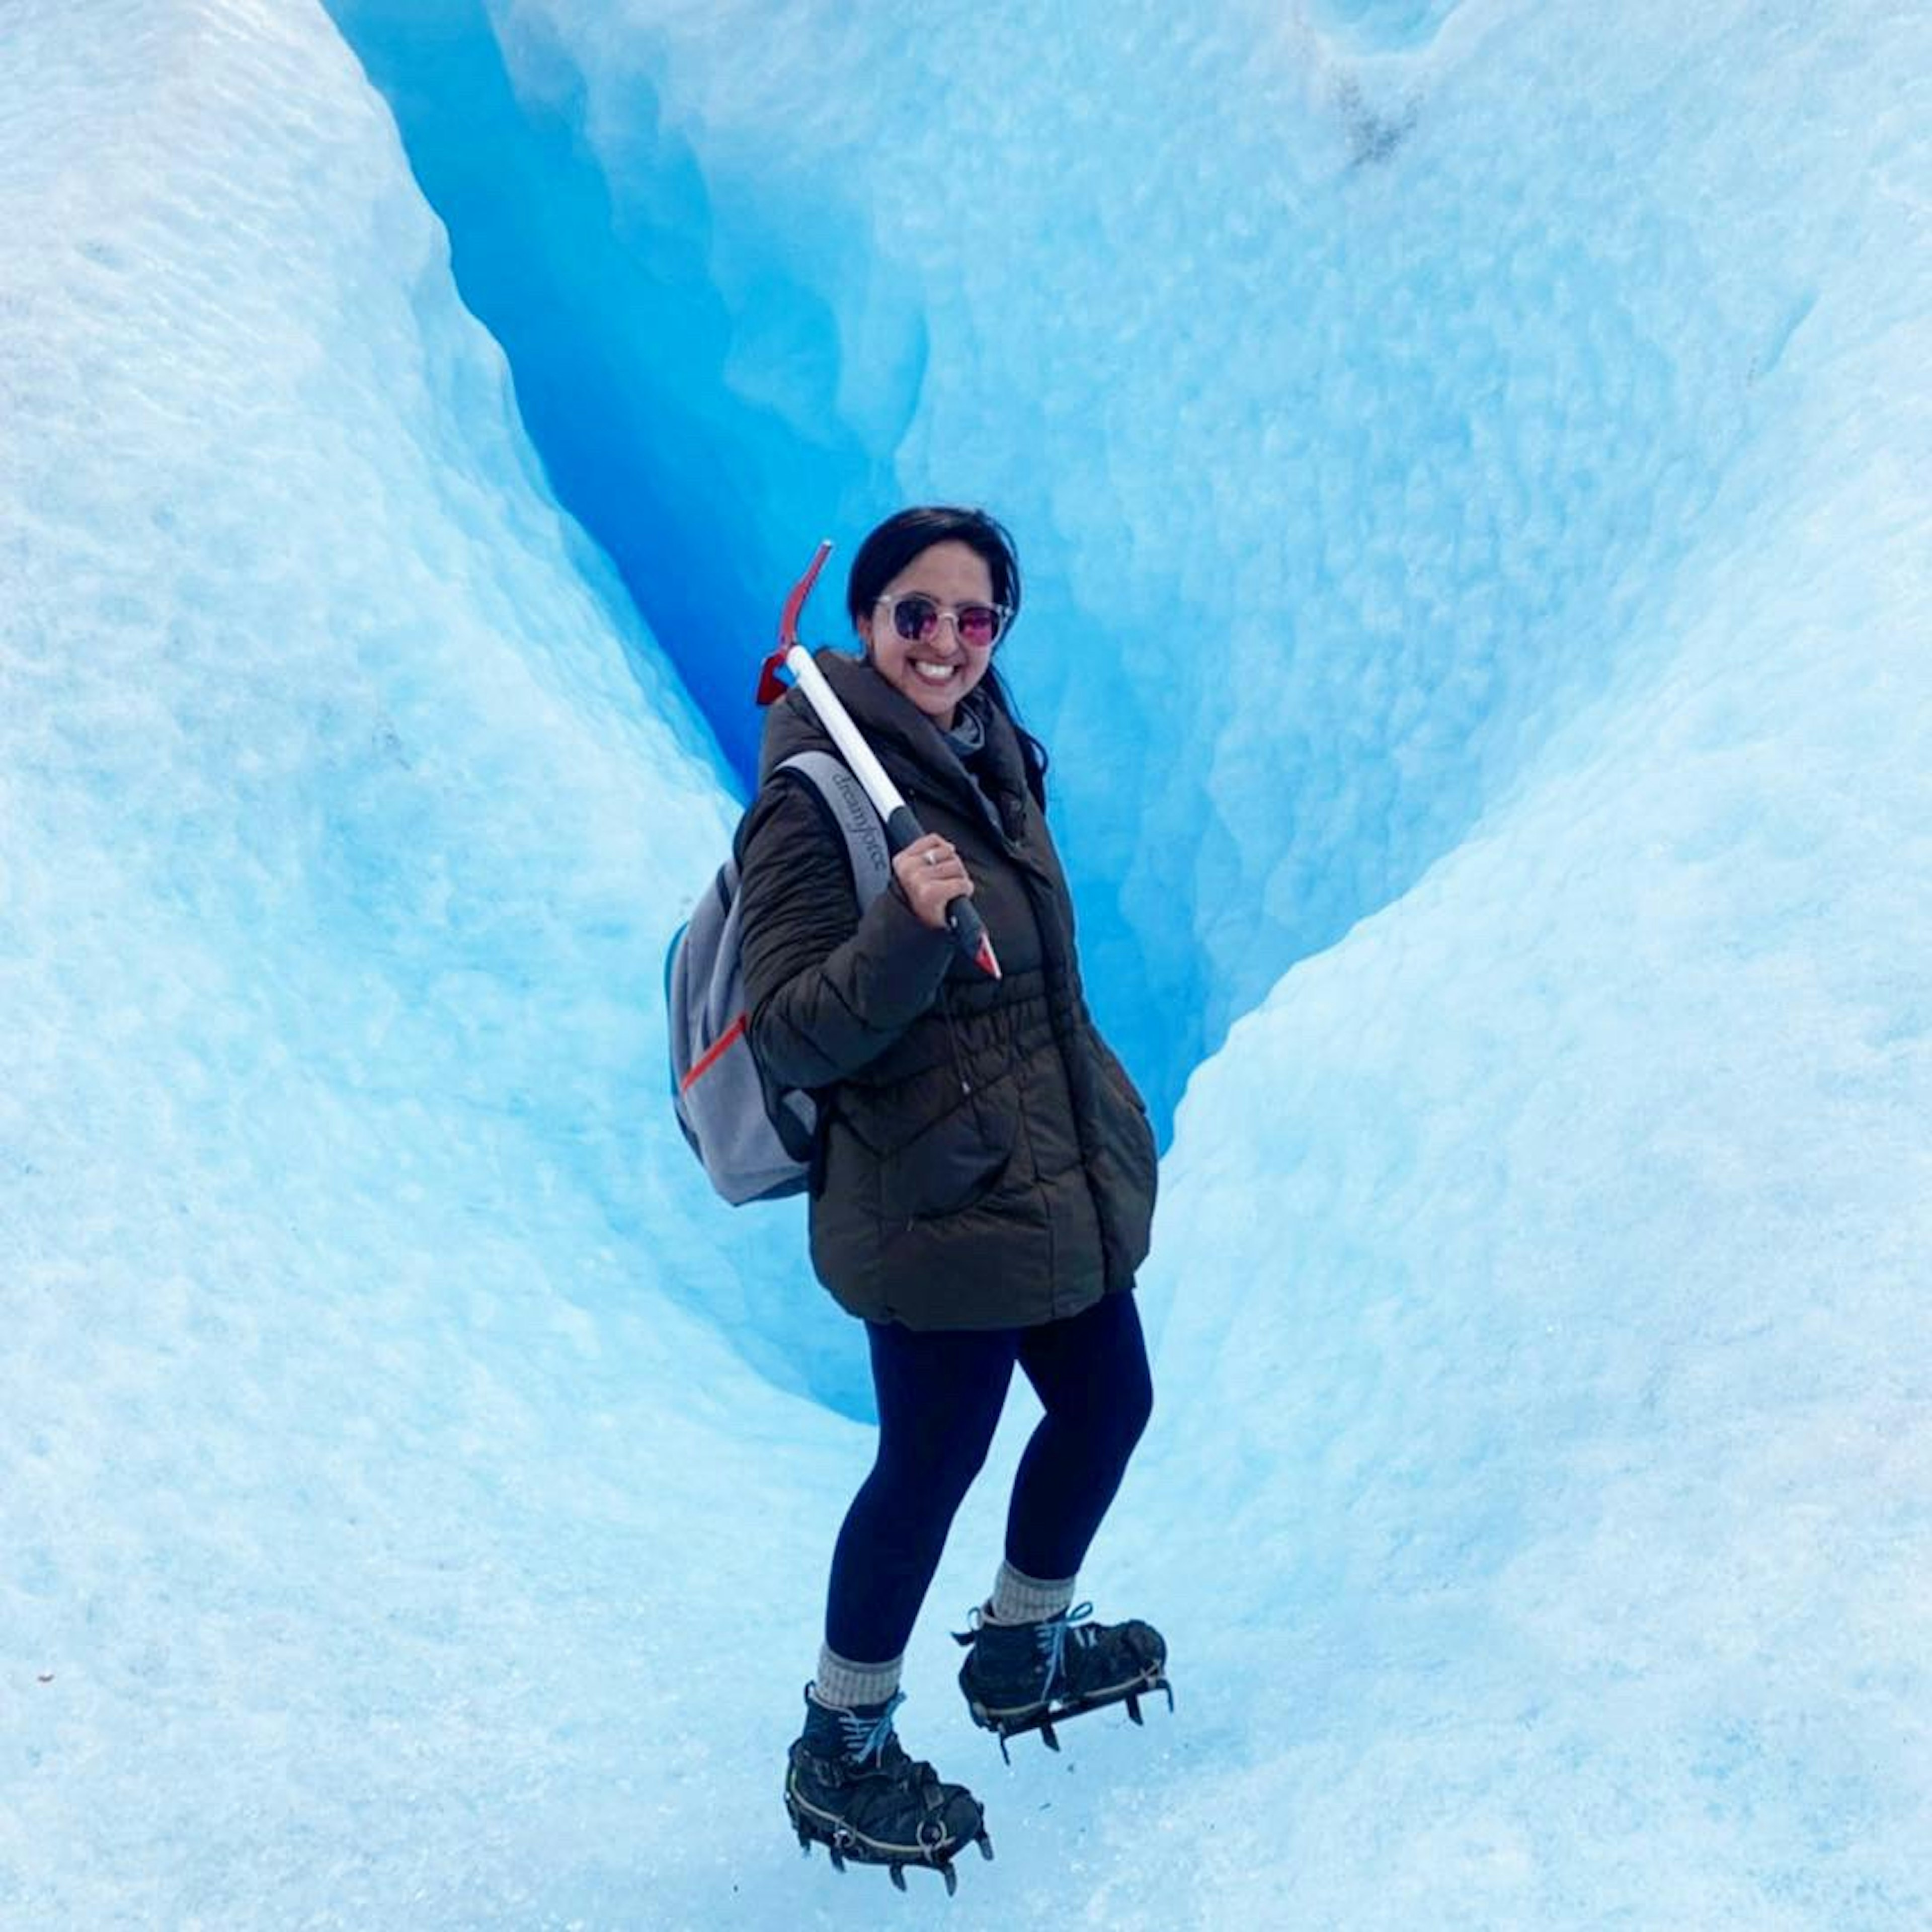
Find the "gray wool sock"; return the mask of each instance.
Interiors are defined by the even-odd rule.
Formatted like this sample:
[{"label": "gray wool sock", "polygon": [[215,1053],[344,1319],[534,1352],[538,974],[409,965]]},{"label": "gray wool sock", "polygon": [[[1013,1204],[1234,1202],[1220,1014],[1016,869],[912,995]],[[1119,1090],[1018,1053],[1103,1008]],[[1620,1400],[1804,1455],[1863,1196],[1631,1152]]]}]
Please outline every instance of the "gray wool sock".
[{"label": "gray wool sock", "polygon": [[897,1690],[902,1673],[903,1657],[884,1664],[855,1663],[839,1657],[828,1647],[822,1646],[818,1672],[812,1688],[818,1703],[834,1708],[849,1710],[861,1706],[876,1706],[888,1701]]},{"label": "gray wool sock", "polygon": [[1049,1581],[1031,1578],[1003,1561],[988,1610],[992,1621],[1002,1624],[1037,1622],[1060,1615],[1072,1605],[1076,1578]]}]

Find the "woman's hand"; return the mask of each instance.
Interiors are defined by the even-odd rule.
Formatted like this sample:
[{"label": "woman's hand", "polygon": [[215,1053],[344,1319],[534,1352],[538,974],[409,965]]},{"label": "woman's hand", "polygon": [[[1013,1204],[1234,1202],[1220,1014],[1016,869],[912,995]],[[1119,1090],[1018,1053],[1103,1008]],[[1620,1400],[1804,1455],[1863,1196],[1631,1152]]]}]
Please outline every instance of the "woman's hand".
[{"label": "woman's hand", "polygon": [[938,834],[926,834],[897,854],[892,861],[895,880],[922,923],[936,930],[946,930],[946,908],[955,898],[972,896],[974,886],[953,844]]}]

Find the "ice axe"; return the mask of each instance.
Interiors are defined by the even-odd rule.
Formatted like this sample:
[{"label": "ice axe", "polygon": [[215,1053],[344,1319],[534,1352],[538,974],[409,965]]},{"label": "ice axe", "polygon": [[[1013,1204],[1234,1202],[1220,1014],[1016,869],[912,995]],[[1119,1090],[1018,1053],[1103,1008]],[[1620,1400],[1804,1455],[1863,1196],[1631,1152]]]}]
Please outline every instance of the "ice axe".
[{"label": "ice axe", "polygon": [[[784,604],[778,631],[778,648],[764,662],[758,693],[758,704],[766,706],[782,696],[786,688],[777,676],[780,667],[788,668],[883,819],[890,850],[896,855],[924,835],[922,828],[806,649],[798,642],[797,626],[802,609],[833,544],[828,538],[821,542],[807,569],[792,588]],[[946,922],[960,951],[990,978],[1000,978],[1000,968],[982,920],[968,896],[951,899],[946,908]]]}]

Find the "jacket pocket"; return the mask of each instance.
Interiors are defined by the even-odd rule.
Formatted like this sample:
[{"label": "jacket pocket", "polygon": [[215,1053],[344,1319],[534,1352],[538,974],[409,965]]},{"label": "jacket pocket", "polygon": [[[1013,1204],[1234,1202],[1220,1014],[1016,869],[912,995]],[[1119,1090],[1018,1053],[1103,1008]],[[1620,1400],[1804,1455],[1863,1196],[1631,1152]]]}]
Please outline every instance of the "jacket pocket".
[{"label": "jacket pocket", "polygon": [[1000,1184],[1012,1157],[1017,1120],[1011,1111],[984,1094],[962,1103],[880,1159],[880,1212],[887,1221],[910,1220],[956,1214],[979,1203]]}]

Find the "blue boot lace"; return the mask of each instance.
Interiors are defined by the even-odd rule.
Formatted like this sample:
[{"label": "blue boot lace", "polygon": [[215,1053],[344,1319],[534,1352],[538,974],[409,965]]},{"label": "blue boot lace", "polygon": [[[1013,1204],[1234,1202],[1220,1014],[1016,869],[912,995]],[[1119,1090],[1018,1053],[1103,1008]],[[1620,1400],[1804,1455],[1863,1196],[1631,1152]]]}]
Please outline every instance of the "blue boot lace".
[{"label": "blue boot lace", "polygon": [[1091,1618],[1094,1606],[1089,1602],[1072,1606],[1058,1616],[1042,1620],[1036,1628],[1036,1638],[1047,1670],[1041,1695],[1049,1696],[1062,1677],[1065,1648],[1070,1634],[1077,1646],[1090,1646],[1097,1639],[1097,1631],[1084,1620]]},{"label": "blue boot lace", "polygon": [[853,1712],[842,1710],[837,1712],[846,1755],[854,1764],[862,1764],[868,1758],[881,1763],[884,1748],[893,1736],[893,1712],[905,1701],[904,1694],[895,1692],[877,1718],[868,1719]]}]

